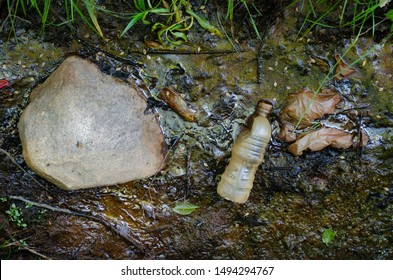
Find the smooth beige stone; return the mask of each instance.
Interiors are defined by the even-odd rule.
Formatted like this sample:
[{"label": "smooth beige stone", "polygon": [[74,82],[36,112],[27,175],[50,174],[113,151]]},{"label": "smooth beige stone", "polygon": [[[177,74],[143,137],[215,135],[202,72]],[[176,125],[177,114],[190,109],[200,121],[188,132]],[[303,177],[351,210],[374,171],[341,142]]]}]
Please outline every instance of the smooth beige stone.
[{"label": "smooth beige stone", "polygon": [[75,56],[66,59],[48,78],[43,84],[32,91],[34,98],[24,111],[18,125],[20,137],[22,142],[24,159],[31,168],[39,175],[63,189],[72,190],[117,184],[148,177],[154,175],[164,167],[164,156],[165,144],[162,132],[154,114],[144,114],[147,103],[141,91],[136,87],[125,83],[111,76],[101,73],[97,66],[93,63]]}]

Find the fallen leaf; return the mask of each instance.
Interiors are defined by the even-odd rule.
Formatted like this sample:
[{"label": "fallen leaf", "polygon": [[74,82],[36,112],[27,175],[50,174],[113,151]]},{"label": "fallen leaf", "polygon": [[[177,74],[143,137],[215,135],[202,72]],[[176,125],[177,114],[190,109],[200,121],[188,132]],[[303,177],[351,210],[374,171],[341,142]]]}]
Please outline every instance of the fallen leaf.
[{"label": "fallen leaf", "polygon": [[329,146],[334,148],[338,148],[347,149],[353,145],[353,136],[351,133],[340,130],[339,129],[322,127],[321,129],[307,133],[301,136],[297,139],[295,143],[291,144],[288,148],[289,152],[296,156],[302,155],[304,151],[308,149],[311,151],[318,151],[323,149]]},{"label": "fallen leaf", "polygon": [[313,57],[311,61],[311,63],[317,65],[324,73],[328,73],[330,70],[330,65],[325,61],[317,57]]},{"label": "fallen leaf", "polygon": [[280,131],[278,135],[278,136],[282,141],[287,142],[292,142],[296,140],[297,134],[296,136],[294,125],[288,122],[285,121],[280,124]]},{"label": "fallen leaf", "polygon": [[339,54],[335,54],[335,56],[334,56],[337,63],[337,65],[335,71],[335,79],[337,80],[341,80],[345,78],[360,78],[362,77],[357,69],[348,65]]},{"label": "fallen leaf", "polygon": [[182,97],[177,93],[173,90],[165,86],[159,94],[158,97],[168,104],[169,107],[185,120],[191,122],[195,122],[197,119],[196,115],[198,111],[188,106]]},{"label": "fallen leaf", "polygon": [[181,203],[177,203],[173,209],[173,211],[179,214],[183,215],[187,215],[192,213],[195,209],[199,208],[199,207],[190,203],[186,202],[179,202]]},{"label": "fallen leaf", "polygon": [[332,242],[336,235],[336,232],[334,231],[330,228],[326,229],[323,233],[322,237],[322,241],[325,245],[329,246],[328,245]]},{"label": "fallen leaf", "polygon": [[309,126],[313,120],[321,117],[326,114],[330,114],[334,113],[334,111],[338,103],[339,103],[343,100],[341,96],[335,91],[327,89],[323,89],[321,93],[316,94],[310,90],[305,89],[301,91],[288,96],[289,104],[281,111],[280,120],[282,123],[287,122],[296,125],[301,118],[301,121],[298,128],[303,128]]},{"label": "fallen leaf", "polygon": [[146,47],[153,49],[162,49],[164,48],[162,44],[158,42],[146,40],[145,39],[144,43]]}]

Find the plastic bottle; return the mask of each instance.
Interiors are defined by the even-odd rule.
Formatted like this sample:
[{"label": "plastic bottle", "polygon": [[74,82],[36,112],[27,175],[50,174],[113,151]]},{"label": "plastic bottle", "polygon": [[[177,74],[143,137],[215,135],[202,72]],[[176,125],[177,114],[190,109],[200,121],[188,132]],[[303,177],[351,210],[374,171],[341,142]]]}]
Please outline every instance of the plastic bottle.
[{"label": "plastic bottle", "polygon": [[264,100],[258,102],[255,116],[251,130],[249,129],[240,134],[233,146],[230,161],[221,177],[221,180],[218,185],[217,191],[219,195],[228,200],[238,203],[244,203],[248,198],[252,188],[256,170],[263,161],[265,151],[268,143],[271,137],[271,128],[268,116],[272,109],[272,104]]}]

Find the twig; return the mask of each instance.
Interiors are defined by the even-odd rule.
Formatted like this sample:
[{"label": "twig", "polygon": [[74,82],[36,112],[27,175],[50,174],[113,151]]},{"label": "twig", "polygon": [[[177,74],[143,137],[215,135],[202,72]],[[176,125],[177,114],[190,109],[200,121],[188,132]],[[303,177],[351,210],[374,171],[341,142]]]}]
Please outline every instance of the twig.
[{"label": "twig", "polygon": [[106,55],[107,56],[112,58],[118,61],[125,63],[134,67],[143,67],[143,64],[136,62],[132,61],[132,60],[115,55],[105,50],[94,46],[85,41],[76,35],[74,34],[71,35],[76,39],[76,40],[84,45],[89,48],[92,49],[97,52],[100,52]]},{"label": "twig", "polygon": [[[196,51],[182,50],[175,51],[167,50],[148,50],[145,49],[141,50],[129,50],[128,53],[136,53],[144,55],[221,55],[245,52],[245,51],[240,49],[238,50],[203,50],[199,51],[195,50]],[[131,61],[130,59],[124,58],[113,54],[103,49],[96,47],[85,41],[81,38],[73,34],[74,38],[79,42],[91,49],[97,52],[102,52],[107,56],[112,58],[118,61],[123,62],[135,67],[142,67],[143,64]]]},{"label": "twig", "polygon": [[[16,238],[11,237],[11,239],[13,242],[5,244],[0,247],[5,248],[13,246],[17,246],[19,250],[26,250],[32,253],[33,254],[45,259],[49,260],[52,259],[40,253],[28,246],[23,244],[18,240],[14,239]],[[25,240],[27,239],[22,239]]]},{"label": "twig", "polygon": [[115,225],[104,219],[96,216],[88,215],[83,213],[75,212],[65,208],[55,207],[45,204],[32,201],[29,200],[20,196],[11,196],[8,198],[12,199],[22,201],[36,207],[42,208],[50,210],[54,212],[58,212],[76,216],[83,217],[90,219],[102,224],[103,225],[108,228],[112,231],[132,244],[138,249],[141,251],[144,251],[143,245],[137,240],[133,237],[128,235],[121,231],[117,229]]},{"label": "twig", "polygon": [[186,173],[186,185],[187,183],[186,190],[184,196],[184,200],[190,194],[191,188],[191,169],[192,169],[191,164],[191,151],[188,147],[187,152],[187,156]]},{"label": "twig", "polygon": [[30,174],[20,165],[16,162],[16,161],[8,152],[3,149],[0,148],[0,152],[6,155],[15,165],[27,175],[35,182],[39,185],[44,188],[45,186],[37,180]]},{"label": "twig", "polygon": [[262,80],[263,78],[262,73],[263,69],[262,52],[265,41],[266,35],[267,37],[267,32],[270,27],[272,19],[272,15],[267,21],[267,24],[262,36],[260,40],[259,47],[257,54],[257,84],[262,84]]},{"label": "twig", "polygon": [[257,84],[262,84],[262,80],[263,76],[262,75],[263,69],[262,54],[263,45],[264,45],[263,41],[261,41],[260,40],[259,47],[257,55]]},{"label": "twig", "polygon": [[[169,154],[178,143],[180,139],[184,136],[184,132],[182,132],[175,141],[170,147],[166,153],[164,157],[159,166],[159,169],[164,166],[162,165],[165,164],[169,155]],[[152,178],[150,182],[149,183],[148,187],[150,190],[150,187],[155,180],[160,171],[158,171]]]},{"label": "twig", "polygon": [[29,247],[21,245],[23,246],[18,249],[22,250],[26,250],[42,258],[49,260],[50,260],[52,259],[44,255]]}]

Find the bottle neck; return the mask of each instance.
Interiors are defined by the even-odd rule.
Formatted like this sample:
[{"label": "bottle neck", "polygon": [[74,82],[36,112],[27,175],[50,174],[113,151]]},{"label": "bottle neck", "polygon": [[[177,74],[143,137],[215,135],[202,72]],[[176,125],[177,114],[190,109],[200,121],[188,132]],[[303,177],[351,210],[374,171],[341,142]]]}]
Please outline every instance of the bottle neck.
[{"label": "bottle neck", "polygon": [[258,111],[257,109],[257,114],[258,116],[262,116],[266,118],[269,116],[270,113],[271,112],[264,109],[259,109]]},{"label": "bottle neck", "polygon": [[262,100],[260,101],[259,101],[256,109],[257,115],[262,116],[267,118],[269,115],[272,109],[272,104],[266,101]]}]

